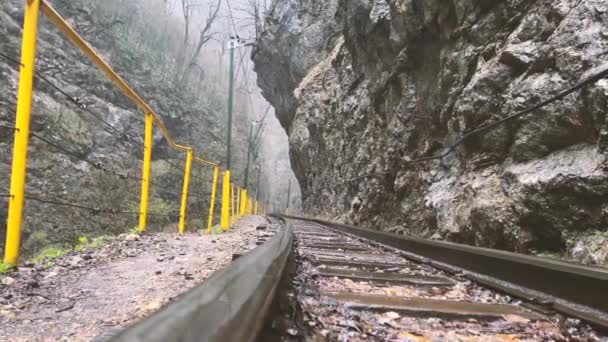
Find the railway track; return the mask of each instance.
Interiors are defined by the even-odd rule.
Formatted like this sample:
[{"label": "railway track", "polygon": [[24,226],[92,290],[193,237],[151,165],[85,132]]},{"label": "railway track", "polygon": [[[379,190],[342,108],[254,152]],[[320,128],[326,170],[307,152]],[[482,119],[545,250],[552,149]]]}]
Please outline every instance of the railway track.
[{"label": "railway track", "polygon": [[[607,271],[459,245],[418,240],[314,220],[273,217],[267,241],[254,251],[240,258],[229,268],[180,298],[164,310],[121,334],[115,341],[326,341],[607,341],[604,306]],[[531,267],[539,268],[538,274],[517,273]],[[558,285],[557,281],[571,278],[578,282]],[[585,301],[594,296],[598,299],[590,307]],[[507,282],[516,274],[521,282]],[[562,290],[578,288],[586,294]],[[441,256],[433,259],[423,256],[435,254]],[[563,295],[556,298],[555,291]],[[428,251],[420,246],[427,244]]]},{"label": "railway track", "polygon": [[298,308],[290,316],[298,319],[282,320],[284,333],[280,340],[381,341],[487,341],[600,340],[600,335],[577,319],[570,319],[532,303],[526,302],[481,286],[464,277],[462,273],[451,274],[423,263],[404,258],[400,251],[375,244],[368,240],[354,237],[311,221],[293,220],[293,225],[296,239],[295,250],[298,268],[287,297],[292,299],[291,308]]}]

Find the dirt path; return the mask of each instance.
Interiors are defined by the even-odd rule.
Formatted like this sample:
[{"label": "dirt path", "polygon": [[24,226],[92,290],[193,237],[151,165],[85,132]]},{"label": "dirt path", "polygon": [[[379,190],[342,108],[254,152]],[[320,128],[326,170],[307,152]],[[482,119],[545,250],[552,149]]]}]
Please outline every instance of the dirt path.
[{"label": "dirt path", "polygon": [[151,314],[178,295],[198,284],[214,272],[227,266],[232,260],[234,254],[242,254],[254,248],[259,237],[269,234],[263,230],[256,230],[257,226],[268,224],[262,217],[251,217],[240,220],[235,228],[224,234],[212,236],[191,234],[182,236],[166,234],[122,237],[95,251],[83,251],[66,256],[57,261],[55,266],[44,269],[38,265],[21,268],[9,278],[3,278],[0,287],[0,341],[89,341],[95,337],[116,330]]}]

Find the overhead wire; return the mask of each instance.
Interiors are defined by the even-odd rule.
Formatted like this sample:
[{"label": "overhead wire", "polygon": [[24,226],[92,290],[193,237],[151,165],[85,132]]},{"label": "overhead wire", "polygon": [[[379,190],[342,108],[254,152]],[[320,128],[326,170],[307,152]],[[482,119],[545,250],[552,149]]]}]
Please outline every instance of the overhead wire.
[{"label": "overhead wire", "polygon": [[[423,157],[406,161],[403,164],[413,164],[436,160],[442,160],[451,154],[470,137],[489,131],[501,125],[511,121],[525,116],[552,103],[560,100],[588,85],[593,84],[608,76],[608,68],[607,68],[592,75],[570,87],[545,100],[499,120],[481,126],[467,133],[450,146],[442,153],[438,155]],[[342,185],[354,182],[362,179],[391,174],[390,172],[377,172],[356,177],[335,185]]]},{"label": "overhead wire", "polygon": [[[69,101],[74,104],[80,109],[88,113],[115,133],[120,135],[124,140],[136,144],[143,148],[143,143],[139,142],[138,138],[130,136],[129,134],[119,129],[105,120],[99,115],[92,111],[79,99],[72,96],[57,85],[40,72],[36,70],[35,75],[61,94]],[[68,149],[62,146],[58,143],[53,142],[36,133],[31,133],[31,136],[64,153],[65,154],[78,159],[92,166],[96,169],[115,175],[122,179],[129,179],[142,181],[142,178],[133,176],[108,168],[104,167],[102,163],[92,161],[84,157],[79,153]],[[23,65],[15,59],[0,52],[0,56],[17,65]],[[176,189],[161,186],[161,185],[150,181],[150,184],[166,190],[174,190]],[[185,170],[167,160],[164,160],[170,165],[178,170],[185,172]],[[0,127],[15,130],[19,130],[14,126],[0,124]],[[107,132],[111,134],[112,132]]]},{"label": "overhead wire", "polygon": [[[56,206],[67,207],[81,210],[85,210],[90,212],[92,216],[96,216],[104,214],[117,215],[139,215],[140,212],[131,211],[120,208],[96,207],[86,205],[78,204],[67,202],[63,200],[52,199],[48,199],[30,195],[25,195],[25,198],[32,201],[40,203],[52,205]],[[166,214],[148,213],[148,215],[153,216],[175,216],[175,214]]]},{"label": "overhead wire", "polygon": [[[31,137],[40,141],[56,149],[66,155],[89,164],[95,169],[114,176],[122,180],[128,180],[143,181],[141,177],[131,175],[127,172],[122,172],[106,167],[101,162],[93,161],[86,157],[80,152],[71,150],[57,142],[55,142],[35,132],[30,132]],[[103,208],[98,208],[76,204],[67,203],[55,200],[49,200],[26,194],[24,198],[34,201],[42,203],[79,209],[88,210],[95,215],[103,213],[108,214],[118,214],[139,215],[139,213],[127,211],[121,209]],[[126,133],[121,131],[88,109],[83,107],[80,102],[61,89],[43,75],[39,73],[37,75],[72,102],[80,106],[78,107],[88,112],[108,127],[112,128],[116,133],[120,133],[123,138],[128,137]],[[153,181],[149,181],[150,184],[165,191],[171,191],[176,195],[176,188],[163,186]],[[13,131],[18,131],[17,127],[9,125],[0,124],[0,127],[10,129]],[[163,214],[147,213],[151,216],[161,216],[172,217],[176,214]],[[136,140],[130,139],[126,140],[144,146]],[[2,56],[8,59],[6,55],[2,54]],[[11,197],[9,194],[5,197]]]},{"label": "overhead wire", "polygon": [[[78,98],[71,95],[66,91],[57,85],[41,72],[36,70],[34,72],[36,76],[62,95],[70,102],[75,105],[81,110],[87,113],[103,124],[109,129],[113,131],[115,134],[119,134],[124,141],[131,142],[143,147],[143,143],[139,142],[138,138],[130,135],[126,132],[121,130],[104,119],[98,114],[94,112]],[[23,65],[18,61],[5,54],[0,54],[0,56],[13,63],[19,65]],[[113,134],[112,132],[107,131],[108,133]]]}]

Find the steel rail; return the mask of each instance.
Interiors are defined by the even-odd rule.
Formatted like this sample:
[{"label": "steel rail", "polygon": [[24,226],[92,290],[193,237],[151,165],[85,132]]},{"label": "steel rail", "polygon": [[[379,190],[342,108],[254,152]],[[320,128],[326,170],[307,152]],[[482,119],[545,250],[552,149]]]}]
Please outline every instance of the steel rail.
[{"label": "steel rail", "polygon": [[573,316],[604,328],[608,328],[608,297],[605,292],[608,287],[608,269],[586,266],[567,262],[460,244],[415,238],[316,219],[283,215],[282,217],[313,222],[358,238],[362,238],[399,251],[406,257],[451,272],[461,272],[471,280],[547,308]]},{"label": "steel rail", "polygon": [[228,267],[212,276],[200,285],[182,295],[162,310],[122,332],[111,340],[117,342],[134,342],[138,341],[155,342],[178,341],[184,342],[197,341],[225,342],[230,341],[255,341],[265,322],[279,284],[287,267],[288,258],[292,250],[293,240],[293,228],[288,223],[270,239],[262,245],[239,258]]}]

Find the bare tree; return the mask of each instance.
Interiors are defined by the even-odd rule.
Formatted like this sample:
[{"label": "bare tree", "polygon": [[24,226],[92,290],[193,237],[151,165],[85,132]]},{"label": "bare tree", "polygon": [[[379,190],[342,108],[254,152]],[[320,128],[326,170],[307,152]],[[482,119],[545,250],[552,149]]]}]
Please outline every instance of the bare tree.
[{"label": "bare tree", "polygon": [[[262,31],[264,27],[264,20],[266,16],[271,10],[268,5],[269,0],[246,0],[246,4],[242,5],[245,7],[240,7],[237,9],[245,14],[245,18],[240,18],[240,20],[244,20],[248,22],[243,26],[248,27],[253,25],[255,29],[255,35],[257,38]],[[276,2],[271,2],[275,5],[272,6],[276,6]]]},{"label": "bare tree", "polygon": [[258,37],[263,28],[263,18],[265,15],[267,8],[266,0],[248,0],[250,8],[250,12],[249,13],[252,17],[254,21],[255,28],[256,38]]},{"label": "bare tree", "polygon": [[215,6],[211,5],[206,19],[201,27],[197,43],[192,53],[186,62],[186,56],[188,56],[190,36],[190,28],[192,20],[193,10],[194,8],[204,6],[198,3],[191,3],[187,0],[182,0],[182,9],[185,23],[183,52],[178,61],[176,80],[180,86],[183,86],[192,70],[196,65],[203,47],[218,33],[212,31],[214,24],[218,17],[221,7],[222,0],[218,0]]}]

